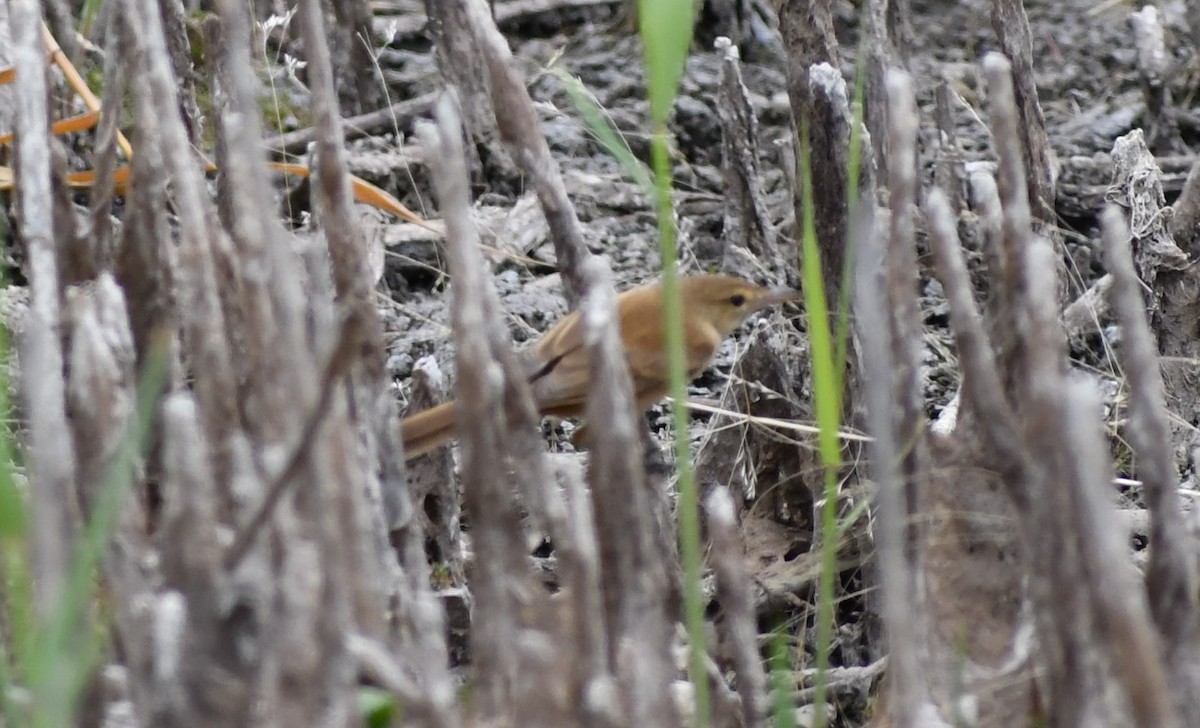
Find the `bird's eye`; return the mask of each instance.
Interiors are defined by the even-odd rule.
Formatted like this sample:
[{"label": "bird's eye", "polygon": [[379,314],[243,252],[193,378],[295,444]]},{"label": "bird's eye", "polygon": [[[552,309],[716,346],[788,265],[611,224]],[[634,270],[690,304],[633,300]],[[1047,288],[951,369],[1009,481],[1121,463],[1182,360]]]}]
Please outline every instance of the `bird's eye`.
[{"label": "bird's eye", "polygon": [[742,307],[746,303],[746,299],[744,295],[739,293],[731,296],[729,300],[732,306],[738,308]]}]

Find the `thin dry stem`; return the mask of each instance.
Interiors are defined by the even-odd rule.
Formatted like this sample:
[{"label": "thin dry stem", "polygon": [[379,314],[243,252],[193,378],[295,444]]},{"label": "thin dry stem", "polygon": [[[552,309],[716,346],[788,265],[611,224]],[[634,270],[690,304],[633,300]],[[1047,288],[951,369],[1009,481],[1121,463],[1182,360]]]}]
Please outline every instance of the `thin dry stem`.
[{"label": "thin dry stem", "polygon": [[1068,380],[1064,385],[1058,425],[1062,428],[1067,467],[1072,476],[1066,483],[1075,512],[1074,523],[1085,588],[1094,614],[1096,635],[1104,637],[1093,642],[1107,657],[1131,704],[1136,725],[1171,728],[1181,725],[1172,704],[1167,674],[1164,669],[1162,644],[1152,625],[1144,594],[1132,564],[1128,561],[1112,498],[1099,486],[1112,480],[1109,455],[1105,446],[1100,421],[1100,401],[1093,384]]},{"label": "thin dry stem", "polygon": [[[992,114],[996,113],[998,102],[1004,105],[1003,114],[1014,114],[1011,141],[1017,143],[1017,149],[998,150],[1002,160],[1009,151],[1019,151],[1023,176],[1013,182],[1026,188],[1026,199],[1034,217],[1041,225],[1052,226],[1054,221],[1054,187],[1049,145],[1044,117],[1038,98],[1034,68],[1032,32],[1021,0],[992,0],[992,24],[1008,62],[1003,71],[1012,101],[1002,101],[992,94]],[[984,64],[990,88],[995,85],[1001,72],[998,64],[989,70],[989,61],[985,58]],[[1009,144],[1010,140],[1000,141],[1000,129],[997,125],[997,144]],[[1059,291],[1059,303],[1064,303],[1065,287]]]},{"label": "thin dry stem", "polygon": [[514,157],[536,192],[549,227],[568,304],[574,307],[581,293],[582,264],[590,257],[574,207],[567,194],[558,164],[551,152],[543,134],[524,80],[515,69],[511,50],[483,3],[473,0],[452,0],[463,4],[470,31],[480,45],[490,79],[490,90],[494,112],[501,139],[510,146]]},{"label": "thin dry stem", "polygon": [[468,182],[458,116],[448,96],[443,98],[436,110],[437,129],[425,127],[420,130],[429,148],[436,150],[442,167],[435,180],[447,232],[447,252],[451,274],[456,282],[452,309],[458,366],[457,391],[462,470],[466,505],[473,517],[473,537],[477,558],[473,587],[477,602],[471,633],[477,711],[482,715],[506,715],[519,708],[512,700],[515,687],[532,676],[521,674],[521,609],[533,598],[526,568],[518,511],[508,488],[508,478],[496,478],[495,466],[508,452],[509,430],[502,414],[506,386],[524,385],[516,368],[505,368],[497,358],[489,331],[502,325],[495,317],[483,264],[477,248],[478,236],[470,216]]},{"label": "thin dry stem", "polygon": [[[1173,206],[1174,214],[1170,224],[1170,230],[1178,246],[1187,252],[1192,259],[1200,255],[1200,157],[1193,164],[1187,176],[1183,190]],[[1196,21],[1200,26],[1200,20]]]},{"label": "thin dry stem", "polygon": [[1141,293],[1141,284],[1134,271],[1128,231],[1122,212],[1110,206],[1102,214],[1102,231],[1108,269],[1113,280],[1111,296],[1123,330],[1122,360],[1131,392],[1128,435],[1138,458],[1138,468],[1151,518],[1150,531],[1151,544],[1146,579],[1150,610],[1161,634],[1182,712],[1189,716],[1193,709],[1181,698],[1198,694],[1197,671],[1187,655],[1195,651],[1200,623],[1197,607],[1198,589],[1198,564],[1178,501],[1177,482],[1162,375]]},{"label": "thin dry stem", "polygon": [[[96,128],[95,143],[92,155],[92,166],[95,171],[95,180],[92,187],[90,209],[92,243],[97,267],[102,271],[110,271],[114,264],[114,235],[111,208],[114,190],[113,179],[116,166],[116,143],[118,128],[119,114],[109,112],[102,113]],[[101,109],[119,109],[126,90],[125,68],[117,47],[120,37],[113,26],[112,14],[109,14],[104,68],[103,73],[105,83]]]},{"label": "thin dry stem", "polygon": [[589,473],[600,549],[606,625],[609,638],[609,668],[617,677],[629,703],[629,720],[638,725],[663,725],[675,720],[670,688],[675,671],[670,655],[670,623],[666,609],[670,581],[667,562],[656,536],[655,506],[641,468],[632,386],[615,316],[615,299],[608,270],[599,261],[588,261],[582,268],[585,298],[581,305],[584,338],[592,364],[593,387],[585,410],[596,440],[592,448]]},{"label": "thin dry stem", "polygon": [[757,623],[752,602],[752,587],[735,518],[733,500],[726,488],[717,487],[712,489],[705,502],[712,547],[711,558],[717,578],[718,596],[725,616],[724,625],[726,640],[732,651],[738,694],[741,700],[743,728],[760,728],[766,724],[769,711],[766,676],[757,646]]},{"label": "thin dry stem", "polygon": [[37,487],[32,488],[31,558],[36,609],[46,618],[60,602],[77,522],[73,436],[66,419],[66,397],[63,379],[64,355],[60,340],[62,294],[53,226],[47,98],[40,10],[37,2],[18,2],[10,5],[14,64],[18,71],[16,84],[17,112],[16,167],[22,184],[17,209],[28,254],[26,270],[31,286],[29,317],[20,349],[25,403],[29,413],[29,433],[33,475]]},{"label": "thin dry stem", "polygon": [[[185,342],[193,369],[207,373],[195,381],[195,388],[207,435],[214,448],[214,465],[220,478],[226,476],[228,463],[224,449],[226,438],[240,421],[237,403],[237,393],[227,330],[217,295],[218,287],[213,263],[212,248],[215,232],[210,225],[207,212],[210,208],[202,177],[178,114],[175,88],[157,8],[153,0],[125,0],[125,15],[144,57],[144,81],[134,86],[134,97],[146,97],[137,116],[142,119],[152,115],[157,121],[158,133],[147,139],[143,147],[156,147],[171,174],[179,218],[180,240],[176,285],[178,311],[186,333]],[[158,238],[153,244],[161,245],[163,238]]]},{"label": "thin dry stem", "polygon": [[[917,262],[913,216],[916,200],[916,139],[918,120],[911,78],[905,72],[887,71],[885,82],[888,101],[888,145],[891,155],[888,184],[890,211],[889,243],[886,250],[884,263],[886,292],[890,317],[892,375],[896,381],[893,404],[894,429],[897,439],[911,445],[902,456],[901,472],[905,488],[905,513],[914,514],[922,512],[922,486],[929,471],[928,447],[922,436],[925,425],[923,390],[920,373],[921,317],[917,299],[917,289],[920,277]],[[910,535],[907,548],[912,549],[917,568],[921,562],[919,529],[914,528]]]},{"label": "thin dry stem", "polygon": [[[940,189],[930,190],[926,203],[931,245],[950,310],[951,322],[963,375],[964,403],[972,410],[977,422],[1001,461],[1012,464],[1014,474],[1019,473],[1026,458],[1024,446],[1019,437],[1019,423],[1005,396],[995,357],[978,308],[976,304],[948,200]],[[1029,497],[1019,476],[1003,479],[1010,496],[1023,511],[1028,505]]]},{"label": "thin dry stem", "polygon": [[914,725],[927,688],[922,677],[918,648],[929,617],[922,610],[923,600],[918,600],[916,586],[919,582],[904,535],[909,512],[900,475],[900,455],[892,410],[895,402],[903,397],[894,375],[894,350],[889,344],[892,335],[884,292],[883,247],[872,223],[863,220],[854,234],[857,249],[855,313],[861,346],[869,427],[872,438],[870,449],[876,505],[874,509],[884,623],[889,649],[891,692],[888,709],[896,726],[908,728]]},{"label": "thin dry stem", "polygon": [[727,270],[732,262],[728,245],[738,245],[755,254],[772,267],[783,266],[763,188],[758,151],[758,125],[743,79],[738,51],[728,38],[718,38],[715,45],[723,55],[720,74],[720,99],[717,106],[722,132],[722,170],[725,183],[724,234],[720,237],[724,250],[724,264]]}]

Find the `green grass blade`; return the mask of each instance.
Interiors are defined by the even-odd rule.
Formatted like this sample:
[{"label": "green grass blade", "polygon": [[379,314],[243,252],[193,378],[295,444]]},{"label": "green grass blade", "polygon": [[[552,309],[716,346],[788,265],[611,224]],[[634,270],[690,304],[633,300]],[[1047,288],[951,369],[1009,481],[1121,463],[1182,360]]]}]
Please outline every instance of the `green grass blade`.
[{"label": "green grass blade", "polygon": [[684,616],[691,646],[687,671],[695,692],[694,727],[703,728],[709,724],[709,706],[705,663],[704,608],[701,586],[701,559],[698,497],[691,465],[688,435],[685,347],[674,223],[670,197],[670,176],[665,124],[654,131],[652,138],[652,153],[658,188],[657,196],[661,255],[663,262],[663,313],[666,323],[666,345],[669,373],[669,394],[672,399],[672,419],[674,430],[674,447],[679,495],[677,503],[679,526],[680,551],[683,573]]},{"label": "green grass blade", "polygon": [[693,0],[640,0],[638,4],[639,29],[643,40],[647,88],[653,125],[665,124],[672,106],[691,42],[694,7]]},{"label": "green grass blade", "polygon": [[792,682],[789,677],[791,671],[786,637],[782,628],[776,627],[772,632],[769,644],[769,659],[773,721],[774,728],[795,728],[796,724],[792,694]]},{"label": "green grass blade", "polygon": [[[6,726],[22,726],[25,722],[13,699],[17,687],[16,676],[21,674],[29,654],[29,638],[34,629],[32,606],[33,585],[28,570],[26,540],[28,528],[27,504],[23,493],[16,480],[16,445],[11,431],[6,427],[0,430],[0,574],[4,581],[0,590],[0,606],[3,610],[10,643],[0,639],[0,714]],[[0,416],[9,418],[11,414],[8,369],[10,358],[9,333],[6,325],[0,324]],[[0,218],[0,250],[7,249],[9,240],[7,223]],[[7,282],[0,276],[0,289],[7,288]]]},{"label": "green grass blade", "polygon": [[686,363],[673,208],[671,202],[671,178],[667,137],[667,121],[690,45],[694,7],[691,0],[640,0],[639,5],[639,26],[643,41],[652,124],[651,151],[663,273],[663,289],[666,348],[674,430],[674,447],[678,478],[679,497],[677,504],[683,583],[684,616],[691,647],[688,663],[688,673],[694,692],[693,726],[705,728],[710,722],[704,634],[704,607],[701,589],[701,561],[698,499],[690,459],[686,402]]},{"label": "green grass blade", "polygon": [[631,180],[637,183],[650,198],[654,199],[657,194],[655,183],[648,168],[635,155],[623,137],[594,97],[586,88],[580,80],[561,69],[555,69],[551,72],[559,79],[576,109],[596,139],[610,156],[617,160]]},{"label": "green grass blade", "polygon": [[837,436],[841,412],[841,377],[837,374],[819,251],[815,228],[815,214],[812,196],[812,173],[807,119],[801,119],[798,157],[801,177],[802,213],[801,251],[802,255],[802,285],[807,317],[812,369],[815,414],[818,427],[818,450],[823,469],[823,506],[821,512],[821,570],[819,579],[816,645],[815,726],[825,726],[827,718],[825,714],[826,677],[829,666],[832,638],[834,577],[836,570],[837,541],[836,536],[837,472],[841,465],[840,448]]}]

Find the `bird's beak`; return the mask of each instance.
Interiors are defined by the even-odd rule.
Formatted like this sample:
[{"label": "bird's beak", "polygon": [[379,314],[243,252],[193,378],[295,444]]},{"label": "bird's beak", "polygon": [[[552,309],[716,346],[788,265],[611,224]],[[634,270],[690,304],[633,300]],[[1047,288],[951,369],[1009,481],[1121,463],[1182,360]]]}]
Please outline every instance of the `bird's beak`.
[{"label": "bird's beak", "polygon": [[784,287],[770,289],[757,301],[755,308],[756,310],[765,308],[787,302],[797,301],[802,298],[802,292],[798,290]]}]

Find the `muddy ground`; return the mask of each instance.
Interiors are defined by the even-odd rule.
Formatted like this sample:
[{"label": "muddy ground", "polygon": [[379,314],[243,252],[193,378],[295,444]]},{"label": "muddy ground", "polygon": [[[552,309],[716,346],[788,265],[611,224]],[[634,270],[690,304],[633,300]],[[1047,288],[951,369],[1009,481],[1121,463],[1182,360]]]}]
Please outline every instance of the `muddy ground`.
[{"label": "muddy ground", "polygon": [[[639,159],[648,159],[648,123],[638,41],[622,3],[563,9],[546,2],[541,12],[513,15],[496,2],[502,27],[537,104],[546,136],[558,160],[592,251],[607,256],[621,289],[655,278],[659,269],[655,218],[649,200],[593,138],[556,72],[574,74],[591,91]],[[1147,122],[1129,15],[1135,8],[1130,3],[1074,0],[1027,2],[1040,98],[1052,148],[1059,164],[1058,225],[1072,257],[1072,298],[1103,274],[1098,247],[1097,217],[1111,169],[1108,155],[1116,138]],[[939,148],[934,107],[934,88],[945,78],[954,92],[953,120],[966,163],[988,165],[993,159],[979,61],[984,53],[998,48],[986,0],[960,2],[913,2],[911,60],[921,114],[920,165],[928,187]],[[697,271],[714,267],[723,226],[721,132],[715,104],[720,58],[702,18],[673,119],[675,195],[684,270]],[[452,379],[454,355],[448,330],[450,281],[445,277],[436,242],[414,225],[392,224],[366,212],[375,240],[385,251],[382,287],[388,294],[389,367],[402,401],[408,396],[410,377],[419,360],[430,357]],[[477,178],[479,218],[485,242],[504,252],[491,253],[496,285],[517,342],[533,340],[566,310],[553,264],[553,250],[535,201],[518,177]],[[792,132],[779,37],[766,32],[742,48],[745,78],[760,125],[762,183],[781,244],[794,245],[792,202],[785,170]],[[1200,53],[1192,43],[1183,2],[1160,5],[1173,72],[1169,85],[1177,110],[1178,130],[1157,141],[1170,203],[1200,143]],[[373,137],[354,143],[354,172],[395,192],[410,208],[436,216],[423,152],[411,136],[413,119],[402,119],[397,135]],[[393,100],[420,96],[442,88],[418,1],[394,5],[406,13],[378,16],[378,28],[394,38],[379,59]],[[947,306],[923,259],[922,308],[925,315],[926,403],[934,418],[958,387],[959,374],[946,320]],[[841,602],[835,665],[865,665],[873,651],[860,620],[864,605],[859,594]],[[717,400],[752,322],[723,347],[711,369],[690,386],[693,399]],[[843,75],[852,89],[857,69],[859,8],[848,1],[835,4]],[[1101,377],[1114,377],[1097,331],[1072,352],[1078,364]],[[768,522],[746,529],[752,553],[778,550],[777,559],[793,560],[782,552],[790,541]],[[843,717],[853,724],[869,710],[866,694],[839,694]],[[547,423],[551,449],[570,453],[569,424]],[[665,440],[669,423],[661,405],[648,415],[656,434]],[[801,319],[799,310],[770,313],[773,325]],[[849,595],[865,582],[854,573],[842,576],[842,588]],[[693,437],[698,443],[706,418],[695,415]],[[800,646],[809,643],[801,629],[793,631]]]},{"label": "muddy ground", "polygon": [[[641,78],[640,45],[620,4],[558,10],[507,17],[502,26],[539,108],[543,129],[562,169],[592,250],[608,257],[621,289],[655,277],[659,264],[654,218],[648,199],[595,140],[554,71],[576,75],[593,94],[638,157],[648,159],[647,105]],[[1028,2],[1039,91],[1051,145],[1060,165],[1059,226],[1077,262],[1072,288],[1077,294],[1102,272],[1096,250],[1096,216],[1108,176],[1108,154],[1115,138],[1141,125],[1145,108],[1128,17],[1133,7],[1125,2]],[[948,80],[957,97],[953,112],[959,143],[968,164],[993,161],[978,59],[997,45],[989,20],[989,2],[915,2],[912,7],[913,45],[910,67],[916,79],[922,118],[920,163],[929,183],[938,149],[933,92],[940,79]],[[714,107],[720,55],[705,40],[713,35],[701,24],[684,77],[674,119],[676,201],[683,267],[694,272],[714,265],[706,254],[721,246],[723,204],[719,121]],[[476,190],[484,239],[513,255],[493,255],[496,280],[518,342],[533,338],[566,310],[553,270],[553,252],[535,203],[519,179],[479,180]],[[401,385],[418,358],[432,354],[447,373],[454,369],[448,338],[447,284],[434,241],[407,225],[389,225],[377,220],[370,227],[386,249],[384,283],[394,303],[388,326],[394,336],[389,367]],[[781,161],[792,133],[779,41],[768,35],[742,49],[745,81],[758,116],[764,187],[780,240],[794,246],[792,204]],[[356,142],[354,171],[395,191],[411,208],[436,214],[421,148],[410,137],[413,119],[404,119],[400,147],[394,134]],[[442,88],[424,25],[411,15],[379,16],[378,25],[396,35],[380,58],[393,100],[413,98]],[[1183,3],[1174,1],[1160,8],[1176,70],[1170,85],[1179,109],[1196,108],[1200,67],[1190,43]],[[857,67],[858,7],[845,2],[836,4],[842,72],[852,89]],[[939,347],[930,347],[932,414],[953,386],[953,363]],[[1156,151],[1165,156],[1188,156],[1200,143],[1199,108],[1180,127],[1180,133]],[[927,323],[939,329],[945,321],[936,283],[926,288]],[[708,394],[721,383],[722,360],[695,385],[694,394]],[[1187,167],[1171,159],[1167,171],[1168,203]]]}]

